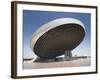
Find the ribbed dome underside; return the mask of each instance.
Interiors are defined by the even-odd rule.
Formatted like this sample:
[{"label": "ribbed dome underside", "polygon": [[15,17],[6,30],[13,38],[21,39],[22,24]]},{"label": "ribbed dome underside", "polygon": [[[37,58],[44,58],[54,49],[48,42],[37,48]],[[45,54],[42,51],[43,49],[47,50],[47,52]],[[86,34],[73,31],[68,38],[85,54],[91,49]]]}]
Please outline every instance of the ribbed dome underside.
[{"label": "ribbed dome underside", "polygon": [[68,24],[61,25],[49,30],[49,31],[43,34],[37,41],[33,49],[36,55],[41,58],[47,59],[54,58],[58,56],[63,55],[66,50],[71,50],[75,48],[80,44],[83,39],[85,35],[85,31],[83,27],[77,24],[70,24],[72,23]]}]

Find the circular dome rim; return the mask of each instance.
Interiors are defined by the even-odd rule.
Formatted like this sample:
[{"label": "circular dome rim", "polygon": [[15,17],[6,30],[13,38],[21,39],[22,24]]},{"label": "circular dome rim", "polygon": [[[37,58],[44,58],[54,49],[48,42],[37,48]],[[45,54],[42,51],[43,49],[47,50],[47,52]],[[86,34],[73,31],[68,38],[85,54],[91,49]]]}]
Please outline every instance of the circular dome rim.
[{"label": "circular dome rim", "polygon": [[56,19],[48,22],[40,27],[37,31],[33,33],[32,38],[30,44],[31,49],[33,50],[33,48],[35,45],[35,44],[40,37],[45,33],[49,31],[49,30],[61,25],[66,24],[71,24],[72,23],[81,25],[84,29],[85,31],[85,26],[84,25],[80,20],[73,18],[58,18],[60,19]]}]

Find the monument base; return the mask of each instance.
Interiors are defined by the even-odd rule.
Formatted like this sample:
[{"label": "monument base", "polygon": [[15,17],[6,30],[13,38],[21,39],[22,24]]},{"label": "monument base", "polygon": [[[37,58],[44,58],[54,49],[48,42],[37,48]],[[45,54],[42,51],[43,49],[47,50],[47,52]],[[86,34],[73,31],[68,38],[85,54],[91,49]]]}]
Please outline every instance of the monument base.
[{"label": "monument base", "polygon": [[45,59],[37,57],[35,61],[33,62],[53,62],[64,61],[68,61],[72,59],[72,52],[70,51],[65,51],[64,54],[65,52],[64,57],[58,57],[51,59]]}]

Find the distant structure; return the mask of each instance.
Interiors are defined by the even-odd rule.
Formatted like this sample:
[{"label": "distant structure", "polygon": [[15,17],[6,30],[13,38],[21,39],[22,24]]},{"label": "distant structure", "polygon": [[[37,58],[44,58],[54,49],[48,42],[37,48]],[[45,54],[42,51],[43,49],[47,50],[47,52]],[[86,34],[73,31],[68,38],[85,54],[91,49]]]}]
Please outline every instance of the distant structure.
[{"label": "distant structure", "polygon": [[56,19],[49,22],[40,27],[33,35],[31,41],[31,45],[30,43],[31,48],[36,55],[37,55],[37,59],[45,60],[50,59],[56,59],[56,57],[63,55],[65,55],[64,60],[70,60],[72,57],[71,49],[72,50],[78,46],[82,41],[84,39],[85,33],[85,27],[84,25],[80,20],[72,18],[58,18],[60,19]]}]

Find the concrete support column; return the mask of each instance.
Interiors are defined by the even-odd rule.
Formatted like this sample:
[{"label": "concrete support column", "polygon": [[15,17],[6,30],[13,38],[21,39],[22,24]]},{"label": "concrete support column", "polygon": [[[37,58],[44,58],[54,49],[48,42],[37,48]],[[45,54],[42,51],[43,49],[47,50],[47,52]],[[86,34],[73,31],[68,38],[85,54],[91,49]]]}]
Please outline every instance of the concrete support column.
[{"label": "concrete support column", "polygon": [[72,58],[72,52],[69,50],[67,50],[66,52],[65,50],[64,59],[64,60],[68,61],[66,60],[71,60]]}]

